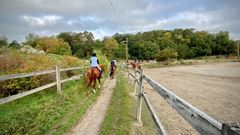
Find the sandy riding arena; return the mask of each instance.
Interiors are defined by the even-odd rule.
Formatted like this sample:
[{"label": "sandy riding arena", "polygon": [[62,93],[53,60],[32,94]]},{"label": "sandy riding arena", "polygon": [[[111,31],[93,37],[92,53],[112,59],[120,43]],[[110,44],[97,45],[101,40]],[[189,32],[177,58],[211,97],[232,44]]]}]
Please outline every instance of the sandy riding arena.
[{"label": "sandy riding arena", "polygon": [[[219,63],[203,65],[180,66],[172,67],[160,68],[144,69],[144,73],[173,92],[174,93],[202,111],[220,122],[240,122],[240,62],[227,62],[225,63]],[[152,88],[145,83],[145,89],[159,117],[165,128],[169,134],[197,134],[197,132],[173,109],[164,101],[164,99],[155,92],[150,90]]]}]

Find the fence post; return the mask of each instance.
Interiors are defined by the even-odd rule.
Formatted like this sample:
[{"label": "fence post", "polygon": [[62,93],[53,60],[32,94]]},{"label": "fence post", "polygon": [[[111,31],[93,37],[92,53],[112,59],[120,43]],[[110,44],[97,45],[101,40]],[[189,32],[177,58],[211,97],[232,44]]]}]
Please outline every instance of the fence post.
[{"label": "fence post", "polygon": [[128,83],[130,78],[129,75],[130,77],[130,72],[128,68],[127,72],[128,74]]},{"label": "fence post", "polygon": [[142,96],[143,88],[142,90],[143,80],[143,69],[141,69],[140,72],[140,82],[139,86],[138,101],[138,106],[137,110],[138,108],[137,113],[137,119],[140,123],[141,121],[141,117],[142,103]]},{"label": "fence post", "polygon": [[60,74],[60,70],[57,64],[56,66],[56,77],[57,89],[57,93],[61,95],[62,94],[61,89],[61,85]]},{"label": "fence post", "polygon": [[135,67],[134,72],[135,70],[134,81],[134,90],[137,95],[137,69]]},{"label": "fence post", "polygon": [[83,65],[83,69],[82,74],[84,82],[86,82],[85,73],[85,62]]}]

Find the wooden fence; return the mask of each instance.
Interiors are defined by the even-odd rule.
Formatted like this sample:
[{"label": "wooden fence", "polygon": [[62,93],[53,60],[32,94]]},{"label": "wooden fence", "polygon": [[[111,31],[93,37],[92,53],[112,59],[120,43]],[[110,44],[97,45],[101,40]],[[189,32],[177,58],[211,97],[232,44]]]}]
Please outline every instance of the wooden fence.
[{"label": "wooden fence", "polygon": [[[55,73],[56,75],[56,82],[52,82],[52,83],[41,86],[31,90],[14,95],[8,97],[2,98],[0,100],[0,104],[8,103],[9,102],[20,98],[26,96],[40,91],[54,86],[57,85],[57,93],[61,95],[62,94],[61,87],[61,83],[62,83],[73,80],[80,79],[80,77],[85,76],[85,67],[83,64],[83,67],[73,67],[69,68],[61,69],[57,66],[56,66],[55,70],[48,70],[40,71],[29,73],[23,73],[7,75],[0,76],[0,81],[4,81],[10,79],[22,78],[35,76],[40,75]],[[66,79],[62,80],[61,81],[60,73],[64,71],[77,70],[79,69],[82,69],[82,75],[76,75]]]},{"label": "wooden fence", "polygon": [[[128,73],[128,81],[130,76],[134,78],[134,82],[135,90],[138,96],[138,103],[137,120],[141,122],[142,98],[143,98],[151,114],[153,119],[159,135],[166,135],[166,131],[161,123],[148,99],[146,93],[144,92],[143,85],[143,81],[146,81],[153,89],[155,91],[165,99],[183,118],[197,131],[201,134],[206,135],[240,135],[239,130],[240,132],[240,129],[235,129],[226,124],[223,124],[214,119],[198,109],[186,101],[182,99],[176,95],[166,88],[159,84],[155,81],[143,73],[143,70],[139,70],[126,66],[126,68],[122,68]],[[134,73],[130,72],[134,70]],[[139,87],[136,86],[138,85]]]}]

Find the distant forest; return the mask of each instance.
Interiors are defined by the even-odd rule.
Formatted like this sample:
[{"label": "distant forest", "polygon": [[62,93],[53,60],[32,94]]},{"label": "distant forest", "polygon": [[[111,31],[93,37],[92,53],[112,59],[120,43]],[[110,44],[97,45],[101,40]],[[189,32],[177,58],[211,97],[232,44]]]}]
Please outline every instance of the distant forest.
[{"label": "distant forest", "polygon": [[[121,34],[117,33],[110,37],[106,37],[102,40],[94,39],[94,35],[90,32],[85,31],[77,33],[73,32],[62,32],[55,36],[45,37],[41,37],[32,33],[27,35],[22,45],[29,45],[36,49],[43,50],[47,53],[53,53],[63,55],[72,55],[76,56],[80,58],[84,58],[89,57],[94,50],[100,50],[104,54],[111,59],[113,58],[124,59],[125,57],[125,51],[126,43],[128,44],[128,53],[131,59],[144,60],[153,60],[162,61],[170,59],[186,59],[195,58],[203,56],[218,55],[236,55],[237,51],[237,45],[235,41],[230,38],[228,32],[224,31],[214,34],[204,31],[197,31],[193,29],[175,29],[173,30],[156,30],[145,32],[139,32],[135,34]],[[0,46],[6,46],[10,48],[19,49],[21,45],[15,40],[8,44],[6,37],[2,36],[0,39]]]}]

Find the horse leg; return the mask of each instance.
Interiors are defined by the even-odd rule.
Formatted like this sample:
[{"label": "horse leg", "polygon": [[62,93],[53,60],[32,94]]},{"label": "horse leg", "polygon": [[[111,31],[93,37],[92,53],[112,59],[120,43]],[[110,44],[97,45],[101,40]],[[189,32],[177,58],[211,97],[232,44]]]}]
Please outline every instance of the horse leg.
[{"label": "horse leg", "polygon": [[101,81],[99,77],[98,80],[99,84],[98,86],[99,90],[101,87]]},{"label": "horse leg", "polygon": [[93,92],[96,93],[96,78],[94,81],[94,87]]},{"label": "horse leg", "polygon": [[87,88],[87,96],[89,96],[90,95],[90,91],[91,81],[92,80],[88,79]]}]

